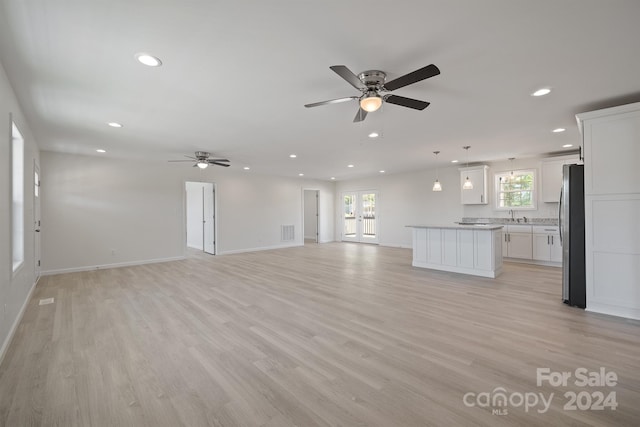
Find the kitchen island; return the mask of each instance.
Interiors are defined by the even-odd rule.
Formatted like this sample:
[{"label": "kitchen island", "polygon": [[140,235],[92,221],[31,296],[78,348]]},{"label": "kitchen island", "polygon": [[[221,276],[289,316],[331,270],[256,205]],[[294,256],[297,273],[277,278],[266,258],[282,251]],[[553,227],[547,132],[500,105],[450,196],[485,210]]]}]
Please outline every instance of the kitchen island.
[{"label": "kitchen island", "polygon": [[408,225],[413,231],[413,266],[492,278],[497,277],[502,271],[502,225],[496,224],[487,224],[485,225]]}]

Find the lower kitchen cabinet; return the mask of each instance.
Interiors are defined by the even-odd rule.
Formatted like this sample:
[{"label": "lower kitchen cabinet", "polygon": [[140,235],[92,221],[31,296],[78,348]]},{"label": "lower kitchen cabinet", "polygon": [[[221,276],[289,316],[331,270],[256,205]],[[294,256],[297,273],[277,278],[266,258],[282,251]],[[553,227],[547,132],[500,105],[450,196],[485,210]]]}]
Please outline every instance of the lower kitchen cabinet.
[{"label": "lower kitchen cabinet", "polygon": [[529,260],[533,259],[532,227],[529,225],[509,225],[504,228],[502,241],[503,251],[503,256],[510,258],[527,259]]},{"label": "lower kitchen cabinet", "polygon": [[534,226],[533,229],[533,259],[536,260],[562,263],[562,249],[558,227]]}]

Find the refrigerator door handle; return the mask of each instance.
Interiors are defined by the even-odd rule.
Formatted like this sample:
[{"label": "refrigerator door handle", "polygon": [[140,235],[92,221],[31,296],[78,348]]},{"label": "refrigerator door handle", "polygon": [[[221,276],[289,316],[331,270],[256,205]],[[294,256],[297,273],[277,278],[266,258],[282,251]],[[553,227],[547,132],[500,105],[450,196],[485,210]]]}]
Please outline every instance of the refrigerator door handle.
[{"label": "refrigerator door handle", "polygon": [[563,189],[562,187],[560,193],[559,205],[558,216],[559,232],[560,242],[562,246],[562,239],[563,241],[562,234],[562,207],[563,193]]}]

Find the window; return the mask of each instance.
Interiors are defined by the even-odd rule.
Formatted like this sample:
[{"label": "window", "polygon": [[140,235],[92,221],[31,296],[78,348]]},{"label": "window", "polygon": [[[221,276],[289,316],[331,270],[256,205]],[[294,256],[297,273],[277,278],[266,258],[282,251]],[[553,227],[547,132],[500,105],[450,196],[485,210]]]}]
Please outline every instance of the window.
[{"label": "window", "polygon": [[12,167],[12,250],[13,272],[17,271],[24,261],[24,140],[15,123],[12,123],[12,141],[11,145]]},{"label": "window", "polygon": [[535,190],[535,170],[519,170],[495,174],[496,194],[496,209],[536,209],[535,202],[536,197]]}]

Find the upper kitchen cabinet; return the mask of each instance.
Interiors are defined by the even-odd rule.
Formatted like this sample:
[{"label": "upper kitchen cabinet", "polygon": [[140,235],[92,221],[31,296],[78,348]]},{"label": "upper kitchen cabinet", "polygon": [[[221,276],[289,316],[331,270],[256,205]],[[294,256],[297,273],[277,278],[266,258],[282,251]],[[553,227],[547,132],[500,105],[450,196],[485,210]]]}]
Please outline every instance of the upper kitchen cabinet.
[{"label": "upper kitchen cabinet", "polygon": [[[488,191],[487,193],[488,171],[489,167],[485,165],[461,168],[460,169],[460,180],[461,202],[465,205],[484,205],[488,204]],[[463,186],[467,178],[468,177],[474,187],[470,189],[463,189]]]},{"label": "upper kitchen cabinet", "polygon": [[568,164],[575,164],[579,162],[579,157],[577,156],[546,159],[542,161],[542,179],[541,183],[542,191],[542,202],[551,203],[558,203],[560,199],[560,192],[562,184],[563,172],[563,165]]}]

